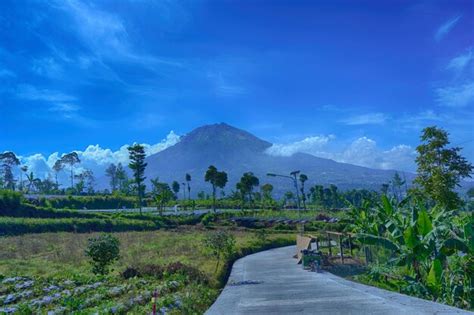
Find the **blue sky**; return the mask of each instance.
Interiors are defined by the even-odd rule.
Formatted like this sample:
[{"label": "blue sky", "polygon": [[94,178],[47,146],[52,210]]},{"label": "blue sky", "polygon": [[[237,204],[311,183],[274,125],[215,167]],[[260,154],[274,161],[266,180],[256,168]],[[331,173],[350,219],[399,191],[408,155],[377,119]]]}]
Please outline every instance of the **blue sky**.
[{"label": "blue sky", "polygon": [[0,150],[13,150],[31,164],[33,160],[51,163],[59,154],[79,149],[84,157],[103,164],[123,155],[123,145],[135,142],[150,143],[150,153],[178,142],[177,137],[203,124],[225,122],[249,131],[276,144],[270,154],[287,155],[300,151],[369,167],[414,170],[413,153],[422,127],[435,124],[450,131],[453,144],[465,146],[464,155],[474,161],[474,136],[472,130],[474,99],[474,1],[178,1],[72,1],[4,1],[0,5]]}]

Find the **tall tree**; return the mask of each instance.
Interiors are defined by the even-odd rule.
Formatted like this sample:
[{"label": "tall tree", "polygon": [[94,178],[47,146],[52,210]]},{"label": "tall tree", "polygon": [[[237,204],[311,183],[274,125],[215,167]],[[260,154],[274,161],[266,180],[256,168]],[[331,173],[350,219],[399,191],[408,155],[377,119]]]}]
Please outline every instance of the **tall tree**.
[{"label": "tall tree", "polygon": [[3,169],[4,183],[7,189],[15,190],[15,180],[13,174],[12,168],[21,164],[15,153],[14,153],[10,151],[7,151],[3,153],[0,153],[0,162]]},{"label": "tall tree", "polygon": [[56,186],[59,188],[58,176],[60,171],[63,170],[64,166],[61,159],[58,159],[53,166],[53,170],[55,174],[55,178]]},{"label": "tall tree", "polygon": [[173,194],[168,184],[159,181],[159,178],[155,178],[150,180],[152,187],[152,193],[154,197],[157,204],[157,210],[162,214],[165,206],[168,202],[172,200]]},{"label": "tall tree", "polygon": [[66,164],[70,166],[70,172],[71,188],[74,188],[74,165],[79,163],[81,162],[79,157],[77,153],[76,152],[73,152],[66,154],[61,157],[61,162],[62,164]]},{"label": "tall tree", "polygon": [[450,209],[458,207],[462,202],[454,189],[460,182],[463,178],[470,177],[473,170],[473,165],[460,155],[461,147],[456,147],[448,148],[449,143],[448,134],[445,130],[433,126],[423,129],[421,138],[422,143],[416,149],[418,153],[416,160],[418,167],[415,183],[420,185],[422,192],[436,202]]},{"label": "tall tree", "polygon": [[144,182],[146,178],[144,175],[146,166],[145,159],[146,155],[143,146],[139,144],[135,144],[132,146],[128,147],[130,163],[129,164],[129,168],[133,171],[134,179],[134,183],[136,188],[138,201],[139,204],[140,214],[142,213],[142,200],[144,195],[145,189]]},{"label": "tall tree", "polygon": [[109,181],[111,190],[112,193],[116,191],[117,189],[118,184],[117,171],[117,166],[113,163],[109,165],[109,166],[105,171],[106,176],[109,177]]},{"label": "tall tree", "polygon": [[225,186],[228,180],[227,175],[227,173],[223,171],[218,171],[216,167],[212,165],[211,165],[206,172],[205,177],[205,181],[211,183],[212,187],[213,207],[212,206],[214,213],[216,209],[216,189],[219,188],[223,189]]},{"label": "tall tree", "polygon": [[300,192],[301,190],[303,205],[303,209],[306,210],[306,200],[305,187],[305,183],[308,179],[308,176],[304,174],[300,174],[299,178],[300,184],[301,182],[301,187]]},{"label": "tall tree", "polygon": [[242,192],[243,195],[247,195],[248,197],[249,204],[253,203],[252,202],[252,197],[253,189],[258,186],[259,186],[259,179],[251,172],[247,172],[245,173],[244,173],[240,180],[239,184],[241,184],[236,187]]},{"label": "tall tree", "polygon": [[191,179],[191,175],[187,173],[186,172],[185,179],[187,184],[188,196],[188,200],[192,199],[191,198],[190,193],[191,189],[190,185]]},{"label": "tall tree", "polygon": [[23,165],[22,167],[21,165],[20,171],[21,169],[20,176],[20,188],[19,186],[20,191],[23,191],[24,189],[24,187],[23,174],[27,175],[28,167],[27,165]]},{"label": "tall tree", "polygon": [[129,180],[126,172],[121,163],[118,163],[116,171],[116,176],[118,188],[120,192],[124,194],[128,194],[130,190],[129,187]]},{"label": "tall tree", "polygon": [[179,182],[175,181],[173,181],[172,184],[172,190],[174,193],[175,199],[178,199],[178,194],[180,190],[180,186]]}]

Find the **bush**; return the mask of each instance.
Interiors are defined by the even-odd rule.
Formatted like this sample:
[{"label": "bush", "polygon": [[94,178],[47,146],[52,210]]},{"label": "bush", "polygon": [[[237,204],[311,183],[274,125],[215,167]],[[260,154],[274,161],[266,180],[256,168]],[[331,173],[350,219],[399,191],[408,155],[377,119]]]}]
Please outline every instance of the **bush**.
[{"label": "bush", "polygon": [[109,271],[109,266],[115,261],[119,259],[120,247],[120,243],[118,239],[110,234],[104,234],[99,236],[88,240],[88,246],[85,252],[87,256],[91,259],[92,270],[94,274],[106,275]]},{"label": "bush", "polygon": [[134,231],[156,230],[160,228],[160,224],[157,222],[141,220],[119,219],[83,219],[75,218],[53,219],[20,218],[6,217],[0,217],[0,235],[18,235],[30,233],[63,232],[76,232],[80,233],[97,232],[111,232]]}]

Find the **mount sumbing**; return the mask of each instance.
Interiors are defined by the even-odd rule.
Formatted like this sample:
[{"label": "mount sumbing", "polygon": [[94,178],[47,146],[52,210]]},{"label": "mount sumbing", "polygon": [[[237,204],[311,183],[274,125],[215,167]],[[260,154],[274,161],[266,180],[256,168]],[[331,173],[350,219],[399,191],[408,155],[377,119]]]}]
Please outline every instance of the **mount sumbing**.
[{"label": "mount sumbing", "polygon": [[[209,165],[214,165],[220,170],[227,172],[229,181],[224,189],[227,194],[235,189],[235,185],[244,172],[253,172],[260,180],[260,184],[269,183],[275,187],[274,194],[280,195],[289,190],[293,190],[292,182],[288,179],[269,177],[265,174],[270,173],[287,174],[295,170],[299,170],[308,176],[307,187],[317,184],[327,185],[332,184],[337,185],[339,189],[366,188],[379,190],[382,184],[387,183],[393,178],[395,170],[379,170],[342,163],[304,153],[297,153],[291,156],[272,156],[265,152],[272,144],[245,131],[223,123],[200,127],[183,136],[179,143],[147,158],[148,165],[146,171],[147,179],[159,177],[160,181],[167,182],[177,181],[181,183],[184,182],[185,174],[189,173],[192,177],[192,195],[196,195],[200,191],[210,192],[210,185],[204,181],[204,175]],[[413,174],[405,174],[409,181],[413,178]]]}]

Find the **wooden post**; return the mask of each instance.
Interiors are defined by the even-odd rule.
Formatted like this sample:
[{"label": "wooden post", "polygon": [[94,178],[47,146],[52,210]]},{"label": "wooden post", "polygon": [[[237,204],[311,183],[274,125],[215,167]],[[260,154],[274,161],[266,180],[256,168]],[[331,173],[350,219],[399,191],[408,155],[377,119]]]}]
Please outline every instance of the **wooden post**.
[{"label": "wooden post", "polygon": [[349,239],[349,244],[350,254],[353,259],[353,254],[352,243],[352,239],[350,234],[348,235]]},{"label": "wooden post", "polygon": [[341,259],[341,263],[344,264],[344,255],[343,250],[342,235],[339,235],[339,243]]},{"label": "wooden post", "polygon": [[329,252],[329,256],[332,256],[331,244],[331,240],[330,235],[331,234],[327,233],[328,243]]}]

